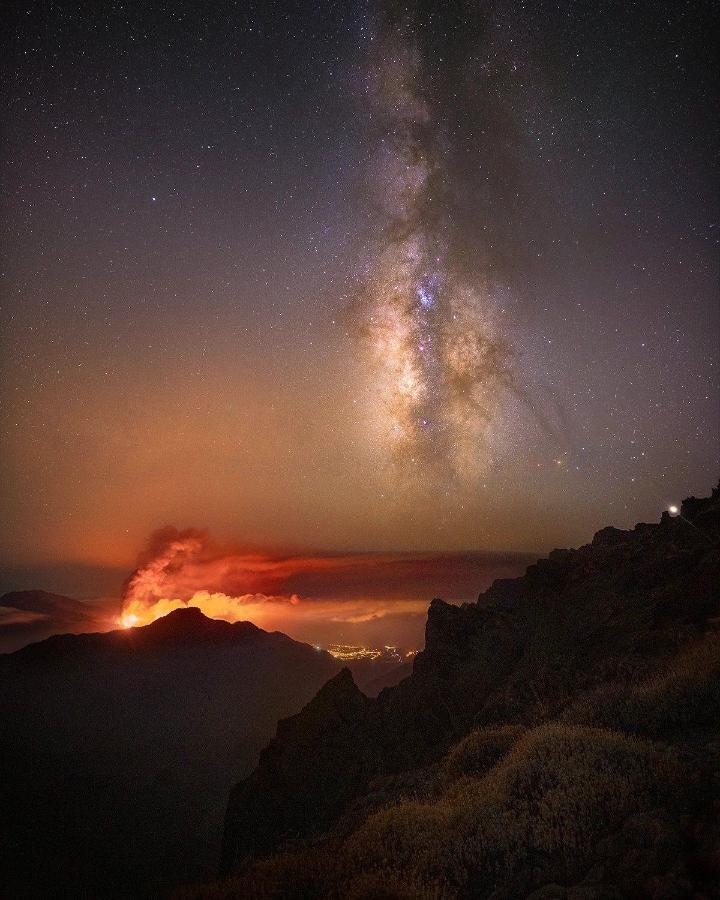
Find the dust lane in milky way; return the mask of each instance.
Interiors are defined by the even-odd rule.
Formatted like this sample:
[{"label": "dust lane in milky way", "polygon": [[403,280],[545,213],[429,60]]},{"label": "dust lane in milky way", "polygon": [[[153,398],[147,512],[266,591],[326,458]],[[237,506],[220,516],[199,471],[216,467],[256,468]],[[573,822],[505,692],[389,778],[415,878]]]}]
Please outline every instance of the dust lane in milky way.
[{"label": "dust lane in milky way", "polygon": [[367,341],[371,384],[376,395],[374,428],[378,439],[415,477],[441,474],[470,481],[487,469],[491,460],[493,418],[512,382],[510,350],[499,332],[497,307],[481,271],[476,272],[476,284],[466,283],[449,265],[447,214],[438,213],[438,200],[449,192],[442,160],[445,139],[422,92],[422,64],[413,16],[407,15],[385,21],[372,56],[367,88],[368,103],[378,130],[378,146],[371,164],[370,191],[376,203],[378,236],[371,252],[360,293],[360,327]]}]

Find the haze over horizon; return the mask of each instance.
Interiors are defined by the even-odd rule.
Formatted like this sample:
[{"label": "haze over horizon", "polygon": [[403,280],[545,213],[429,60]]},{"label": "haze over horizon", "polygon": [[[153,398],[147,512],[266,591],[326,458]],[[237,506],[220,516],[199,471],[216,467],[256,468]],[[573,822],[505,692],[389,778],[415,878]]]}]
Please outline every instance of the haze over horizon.
[{"label": "haze over horizon", "polygon": [[[281,631],[295,639],[325,648],[336,643],[370,647],[393,646],[415,651],[424,647],[426,615],[432,599],[438,597],[451,604],[472,603],[498,579],[518,578],[538,556],[513,552],[430,552],[272,553],[234,542],[219,542],[206,531],[168,527],[155,531],[137,558],[134,570],[61,565],[0,570],[0,652],[9,652],[55,633],[103,631],[147,625],[177,609],[197,607],[208,617],[232,622],[249,621],[267,631]],[[683,518],[681,507],[673,504],[662,515]],[[66,604],[63,593],[75,598]]]},{"label": "haze over horizon", "polygon": [[[0,570],[0,652],[7,652],[56,632],[108,630],[145,624],[187,604],[197,606],[208,616],[233,621],[248,620],[268,631],[279,630],[296,639],[313,644],[343,643],[376,646],[391,644],[410,649],[423,648],[425,620],[430,601],[438,595],[453,603],[472,601],[497,578],[519,576],[535,557],[512,553],[368,553],[299,555],[271,554],[228,543],[218,543],[204,532],[163,529],[155,534],[137,560],[136,570],[102,570],[55,566],[41,570]],[[41,590],[89,601],[66,609],[40,599],[38,606],[31,595],[23,598],[18,611],[14,591]]]}]

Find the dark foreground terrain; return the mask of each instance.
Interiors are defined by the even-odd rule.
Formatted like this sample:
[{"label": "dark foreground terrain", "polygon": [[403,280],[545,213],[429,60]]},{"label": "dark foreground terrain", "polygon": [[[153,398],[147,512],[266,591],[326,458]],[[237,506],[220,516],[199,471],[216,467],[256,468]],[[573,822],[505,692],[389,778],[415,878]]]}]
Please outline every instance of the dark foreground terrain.
[{"label": "dark foreground terrain", "polygon": [[229,785],[249,771],[280,717],[298,710],[339,667],[330,656],[278,633],[267,633],[249,623],[232,624],[207,619],[196,609],[180,610],[146,627],[100,634],[56,636],[0,658],[0,896],[10,898],[145,896],[168,886],[215,874]]},{"label": "dark foreground terrain", "polygon": [[720,496],[717,489],[709,499],[685,501],[681,515],[626,531],[605,528],[579,550],[556,550],[517,579],[497,582],[474,604],[456,607],[434,600],[427,621],[426,644],[410,677],[371,700],[360,692],[347,669],[335,676],[300,713],[279,723],[276,737],[262,753],[258,768],[233,791],[226,818],[223,869],[230,879],[186,892],[201,897],[378,898],[707,898],[720,896]]}]

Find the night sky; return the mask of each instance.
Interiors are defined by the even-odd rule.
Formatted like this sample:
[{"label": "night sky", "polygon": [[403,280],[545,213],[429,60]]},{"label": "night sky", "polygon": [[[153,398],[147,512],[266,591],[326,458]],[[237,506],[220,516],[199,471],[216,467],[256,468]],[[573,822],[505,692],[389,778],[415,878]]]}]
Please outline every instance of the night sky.
[{"label": "night sky", "polygon": [[712,2],[365,3],[178,3],[16,3],[9,12],[4,65],[1,478],[4,523],[0,564],[8,566],[64,562],[130,567],[149,533],[168,524],[198,527],[252,547],[336,550],[540,550],[583,543],[601,526],[657,519],[667,505],[710,490],[718,473],[718,197],[715,170],[718,129]]}]

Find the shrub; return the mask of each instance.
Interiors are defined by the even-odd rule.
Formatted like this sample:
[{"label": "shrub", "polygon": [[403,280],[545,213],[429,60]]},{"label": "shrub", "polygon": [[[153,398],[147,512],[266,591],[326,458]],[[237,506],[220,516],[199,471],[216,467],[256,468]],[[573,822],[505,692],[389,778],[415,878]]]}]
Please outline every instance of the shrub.
[{"label": "shrub", "polygon": [[[403,801],[374,813],[350,836],[257,863],[241,878],[189,896],[211,900],[237,900],[241,898],[351,900],[454,900],[461,897],[515,898],[547,883],[572,884],[592,865],[595,848],[606,837],[617,833],[625,820],[665,802],[677,777],[673,755],[646,741],[602,729],[552,723],[524,732],[511,726],[475,732],[451,750],[439,768],[440,774],[452,772],[455,778],[433,802]],[[490,757],[502,757],[493,765]]]},{"label": "shrub", "polygon": [[402,804],[373,815],[348,841],[345,851],[351,869],[371,869],[392,864],[424,882],[444,881],[448,890],[482,896],[503,885],[510,894],[553,880],[567,881],[581,873],[598,841],[644,802],[653,803],[672,779],[673,764],[665,755],[646,742],[602,730],[550,724],[534,729],[519,739],[507,757],[480,779],[460,778],[436,804]]},{"label": "shrub", "polygon": [[173,895],[174,900],[321,900],[419,900],[452,900],[452,895],[440,885],[424,883],[410,875],[401,876],[391,868],[381,868],[371,872],[349,871],[343,854],[336,856],[325,849],[308,848],[298,853],[287,854],[258,862],[244,875],[223,882],[183,889]]},{"label": "shrub", "polygon": [[504,756],[523,733],[524,727],[516,725],[506,725],[501,727],[479,729],[470,733],[450,750],[441,767],[440,778],[446,781],[452,781],[463,776],[481,776]]}]

